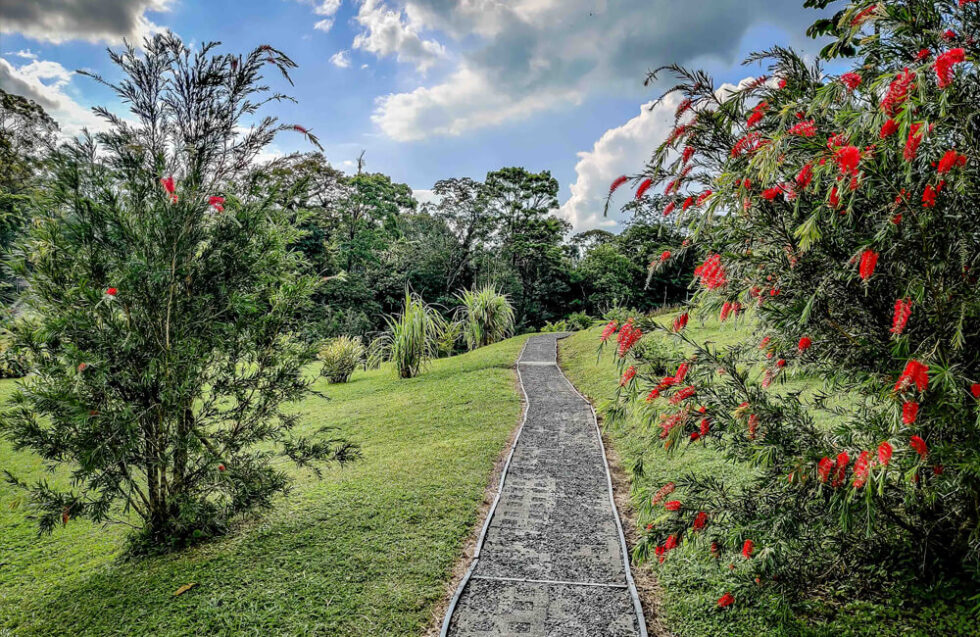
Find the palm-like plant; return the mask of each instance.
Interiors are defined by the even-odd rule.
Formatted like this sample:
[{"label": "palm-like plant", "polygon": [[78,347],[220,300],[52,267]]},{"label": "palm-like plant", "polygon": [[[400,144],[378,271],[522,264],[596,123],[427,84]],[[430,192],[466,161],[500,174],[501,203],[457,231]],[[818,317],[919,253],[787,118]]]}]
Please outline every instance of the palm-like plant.
[{"label": "palm-like plant", "polygon": [[400,378],[411,378],[417,375],[428,360],[437,356],[439,352],[439,344],[442,334],[440,315],[417,295],[406,292],[404,307],[401,314],[386,317],[387,330],[370,344],[369,364],[376,365],[382,362],[393,362]]},{"label": "palm-like plant", "polygon": [[463,332],[468,349],[472,350],[504,339],[512,335],[515,327],[515,313],[507,295],[500,293],[494,286],[486,285],[481,288],[461,291],[457,296],[461,303],[460,311],[462,315]]}]

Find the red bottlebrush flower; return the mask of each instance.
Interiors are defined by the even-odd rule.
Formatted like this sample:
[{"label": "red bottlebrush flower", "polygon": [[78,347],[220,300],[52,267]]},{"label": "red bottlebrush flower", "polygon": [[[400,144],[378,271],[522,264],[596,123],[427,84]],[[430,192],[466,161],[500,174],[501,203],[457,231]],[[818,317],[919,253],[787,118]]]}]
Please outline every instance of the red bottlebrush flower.
[{"label": "red bottlebrush flower", "polygon": [[697,514],[692,525],[694,530],[698,531],[702,530],[705,526],[708,520],[708,515],[702,511]]},{"label": "red bottlebrush flower", "polygon": [[87,363],[83,362],[77,366],[77,371],[79,372],[83,372],[87,369],[88,365]]},{"label": "red bottlebrush flower", "polygon": [[625,386],[635,377],[636,373],[635,367],[631,365],[623,374],[620,383],[621,387]]},{"label": "red bottlebrush flower", "polygon": [[680,510],[682,506],[681,502],[677,500],[673,500],[665,503],[665,508],[669,511],[673,511],[675,512]]},{"label": "red bottlebrush flower", "polygon": [[980,383],[972,383],[970,390],[974,398],[980,399]]},{"label": "red bottlebrush flower", "polygon": [[689,314],[686,312],[676,317],[673,323],[673,331],[678,332],[682,331],[687,325],[689,320]]},{"label": "red bottlebrush flower", "polygon": [[928,386],[928,373],[929,367],[913,359],[908,361],[894,388],[895,392],[900,392],[914,384],[920,393],[926,391]]},{"label": "red bottlebrush flower", "polygon": [[768,104],[766,101],[762,101],[754,107],[752,112],[747,121],[747,125],[750,129],[765,117],[765,113],[768,108]]},{"label": "red bottlebrush flower", "polygon": [[910,436],[910,446],[919,454],[920,458],[924,459],[928,453],[928,449],[926,444],[924,440],[917,435]]},{"label": "red bottlebrush flower", "polygon": [[636,191],[635,198],[638,200],[642,198],[646,192],[652,185],[652,179],[646,178],[648,179],[643,180],[639,186]]},{"label": "red bottlebrush flower", "polygon": [[675,489],[675,483],[669,482],[659,489],[651,499],[651,505],[655,506],[661,502],[668,495],[672,493]]},{"label": "red bottlebrush flower", "polygon": [[224,472],[226,468],[224,464],[219,464],[218,467],[217,467],[220,472]]},{"label": "red bottlebrush flower", "polygon": [[682,211],[686,212],[694,203],[694,197],[692,196],[688,196],[684,202],[682,207]]},{"label": "red bottlebrush flower", "polygon": [[836,471],[831,484],[834,488],[840,486],[843,482],[846,474],[846,470],[850,462],[850,458],[846,451],[838,454],[835,465]]},{"label": "red bottlebrush flower", "polygon": [[889,442],[885,441],[878,446],[877,454],[879,463],[883,466],[887,466],[889,464],[893,451],[893,446]]},{"label": "red bottlebrush flower", "polygon": [[755,440],[758,428],[759,419],[757,415],[753,413],[749,415],[748,422],[748,436],[750,440]]},{"label": "red bottlebrush flower", "polygon": [[160,182],[164,189],[166,193],[171,195],[175,193],[175,182],[174,177],[170,176],[165,178],[161,178]]},{"label": "red bottlebrush flower", "polygon": [[631,322],[627,322],[621,329],[618,336],[618,355],[622,359],[628,351],[639,341],[642,336],[642,331],[634,327]]},{"label": "red bottlebrush flower", "polygon": [[114,287],[110,287],[106,289],[105,294],[111,297],[115,297],[117,294],[117,289]]},{"label": "red bottlebrush flower", "polygon": [[669,402],[673,405],[679,404],[681,402],[694,396],[697,390],[692,386],[688,386],[680,390],[675,394],[671,398]]},{"label": "red bottlebrush flower", "polygon": [[721,262],[721,256],[718,254],[713,254],[706,259],[700,266],[696,267],[694,272],[695,276],[699,278],[702,286],[709,290],[721,288],[727,284],[726,272]]},{"label": "red bottlebrush flower", "polygon": [[660,390],[655,388],[649,392],[645,400],[646,402],[650,403],[659,398],[660,394]]},{"label": "red bottlebrush flower", "polygon": [[781,76],[778,81],[777,85],[780,90],[784,89],[786,87],[787,83],[787,79],[782,77]]},{"label": "red bottlebrush flower", "polygon": [[828,457],[823,457],[818,464],[818,472],[821,482],[827,483],[835,462]]},{"label": "red bottlebrush flower", "polygon": [[784,359],[779,359],[775,365],[779,368],[784,368],[786,365],[786,360]]},{"label": "red bottlebrush flower", "polygon": [[841,147],[835,151],[834,159],[837,164],[842,175],[852,175],[856,174],[862,157],[860,149],[855,146],[848,145]]},{"label": "red bottlebrush flower", "polygon": [[892,326],[890,331],[895,334],[901,334],[905,328],[911,313],[912,301],[908,298],[903,299],[897,299],[895,302]]},{"label": "red bottlebrush flower", "polygon": [[684,99],[678,106],[675,112],[675,117],[680,117],[690,109],[692,105],[692,100],[688,99]]},{"label": "red bottlebrush flower", "polygon": [[225,200],[225,198],[220,196],[211,196],[209,199],[209,205],[215,208],[215,210],[219,212],[223,212]]},{"label": "red bottlebrush flower", "polygon": [[923,125],[922,123],[914,123],[911,126],[903,153],[903,158],[907,161],[912,161],[916,157],[919,146],[922,142],[923,136],[921,129]]},{"label": "red bottlebrush flower", "polygon": [[896,225],[900,224],[903,218],[903,214],[899,213],[895,215],[890,219],[890,220],[892,224]]},{"label": "red bottlebrush flower", "polygon": [[679,366],[677,371],[673,377],[675,382],[678,383],[682,382],[685,378],[688,371],[689,367],[687,362],[682,362]]},{"label": "red bottlebrush flower", "polygon": [[814,120],[808,120],[799,122],[787,130],[787,135],[796,135],[804,137],[814,137],[816,134],[816,126]]},{"label": "red bottlebrush flower", "polygon": [[303,134],[308,134],[309,130],[304,127],[299,125],[293,125],[292,128],[295,131],[299,132]]},{"label": "red bottlebrush flower", "polygon": [[890,84],[887,92],[881,103],[882,110],[891,117],[897,114],[907,99],[909,91],[914,88],[915,74],[906,67],[903,71],[897,74]]},{"label": "red bottlebrush flower", "polygon": [[959,0],[959,7],[963,7],[967,4],[974,3],[978,1],[979,0]]},{"label": "red bottlebrush flower", "polygon": [[860,75],[852,72],[847,72],[849,73],[844,73],[841,77],[842,81],[849,91],[853,91],[862,83],[862,79]]},{"label": "red bottlebrush flower", "polygon": [[655,549],[655,555],[657,556],[660,563],[663,563],[664,559],[665,559],[666,547],[662,545],[658,545]]},{"label": "red bottlebrush flower", "polygon": [[713,194],[713,191],[707,190],[701,194],[695,203],[699,206],[703,205],[707,198]]},{"label": "red bottlebrush flower", "polygon": [[935,208],[937,197],[937,189],[930,184],[926,186],[926,187],[923,193],[922,200],[922,204],[924,208]]},{"label": "red bottlebrush flower", "polygon": [[745,540],[741,553],[746,559],[751,558],[754,550],[754,542],[751,540]]},{"label": "red bottlebrush flower", "polygon": [[670,202],[665,208],[663,214],[664,217],[669,216],[674,210],[676,205],[675,202]]},{"label": "red bottlebrush flower", "polygon": [[862,280],[867,280],[873,273],[879,258],[879,254],[867,248],[861,255],[859,266],[859,274]]},{"label": "red bottlebrush flower", "polygon": [[703,418],[699,425],[699,433],[702,438],[708,435],[710,428],[710,422],[708,418]]},{"label": "red bottlebrush flower", "polygon": [[618,328],[618,324],[616,320],[611,320],[605,327],[600,337],[600,342],[606,342],[613,333],[615,333]]},{"label": "red bottlebrush flower", "polygon": [[931,51],[927,48],[923,48],[918,51],[915,57],[915,61],[921,61],[927,58],[931,55]]},{"label": "red bottlebrush flower", "polygon": [[967,157],[958,153],[954,150],[948,150],[940,160],[937,167],[937,174],[943,174],[949,172],[955,167],[966,165]]},{"label": "red bottlebrush flower", "polygon": [[671,251],[667,250],[666,250],[661,253],[661,254],[659,258],[659,262],[662,263],[669,259],[671,256]]},{"label": "red bottlebrush flower", "polygon": [[874,12],[878,7],[878,4],[874,4],[859,12],[851,21],[851,26],[858,26],[869,18]]},{"label": "red bottlebrush flower", "polygon": [[679,139],[685,135],[688,131],[689,125],[685,124],[681,124],[674,128],[668,137],[667,142],[668,145],[672,144]]},{"label": "red bottlebrush flower", "polygon": [[834,150],[849,144],[849,138],[846,133],[842,132],[834,135],[828,138],[827,146],[828,150]]},{"label": "red bottlebrush flower", "polygon": [[958,38],[958,34],[956,32],[948,28],[943,34],[942,38],[946,41],[952,41]]},{"label": "red bottlebrush flower", "polygon": [[717,602],[717,606],[720,608],[725,608],[733,604],[734,598],[731,594],[726,592]]},{"label": "red bottlebrush flower", "polygon": [[878,136],[882,139],[884,139],[892,135],[898,131],[898,124],[892,119],[888,119],[882,127]]},{"label": "red bottlebrush flower", "polygon": [[804,352],[811,347],[812,341],[809,336],[804,336],[799,339],[798,345],[798,352],[802,354]]},{"label": "red bottlebrush flower", "polygon": [[830,207],[837,209],[840,205],[840,200],[839,191],[837,186],[833,186],[830,192],[829,201]]},{"label": "red bottlebrush flower", "polygon": [[904,402],[902,410],[902,419],[904,424],[909,425],[914,424],[917,418],[919,408],[919,404],[915,402]]},{"label": "red bottlebrush flower", "polygon": [[610,195],[614,192],[622,185],[628,180],[627,176],[623,175],[618,177],[611,183],[609,191]]},{"label": "red bottlebrush flower", "polygon": [[781,194],[783,193],[783,189],[779,186],[774,186],[776,187],[769,188],[763,191],[762,195],[764,199],[771,201],[777,198]]},{"label": "red bottlebrush flower", "polygon": [[676,535],[671,534],[667,539],[665,543],[665,549],[669,551],[677,547],[678,545],[678,541]]},{"label": "red bottlebrush flower", "polygon": [[805,189],[811,182],[813,178],[813,169],[811,164],[805,164],[798,173],[795,179],[797,186],[801,189]]},{"label": "red bottlebrush flower", "polygon": [[772,338],[767,336],[762,339],[758,347],[758,349],[765,349],[765,348],[771,340],[771,339]]},{"label": "red bottlebrush flower", "polygon": [[852,485],[855,488],[860,488],[865,485],[869,473],[871,456],[871,451],[862,451],[855,462],[853,471],[854,479]]},{"label": "red bottlebrush flower", "polygon": [[731,151],[731,156],[736,157],[744,153],[751,153],[759,149],[764,144],[758,132],[751,132],[737,141]]},{"label": "red bottlebrush flower", "polygon": [[683,151],[682,156],[682,163],[684,164],[688,163],[695,153],[695,149],[690,146],[686,146]]}]

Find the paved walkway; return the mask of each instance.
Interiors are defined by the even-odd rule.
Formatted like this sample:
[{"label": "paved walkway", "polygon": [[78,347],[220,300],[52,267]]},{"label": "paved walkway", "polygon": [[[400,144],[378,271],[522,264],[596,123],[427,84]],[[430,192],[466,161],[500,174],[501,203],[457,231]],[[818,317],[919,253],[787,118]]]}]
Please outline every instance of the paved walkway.
[{"label": "paved walkway", "polygon": [[478,543],[473,564],[455,594],[441,634],[462,637],[487,637],[497,635],[647,637],[641,609],[628,565],[625,544],[612,499],[611,485],[595,417],[589,403],[575,390],[556,364],[558,333],[530,336],[518,361],[519,378],[527,401],[525,418],[502,475],[500,493],[491,510]]}]

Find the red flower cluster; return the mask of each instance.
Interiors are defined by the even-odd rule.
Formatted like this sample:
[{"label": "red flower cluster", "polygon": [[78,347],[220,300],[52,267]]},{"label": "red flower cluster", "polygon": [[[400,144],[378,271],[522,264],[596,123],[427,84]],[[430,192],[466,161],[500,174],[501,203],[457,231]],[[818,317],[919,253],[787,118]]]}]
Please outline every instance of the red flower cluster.
[{"label": "red flower cluster", "polygon": [[682,507],[682,503],[678,500],[673,500],[665,503],[665,509],[675,512],[680,510]]},{"label": "red flower cluster", "polygon": [[729,606],[734,603],[734,598],[731,594],[726,592],[717,602],[717,606],[720,608],[724,608]]},{"label": "red flower cluster", "polygon": [[861,255],[859,266],[859,274],[862,280],[867,280],[873,273],[879,258],[879,254],[867,248]]},{"label": "red flower cluster", "polygon": [[910,445],[919,455],[921,459],[925,459],[928,453],[928,449],[926,443],[921,437],[917,435],[910,436]]},{"label": "red flower cluster", "polygon": [[160,182],[164,189],[166,193],[170,195],[171,203],[177,203],[178,197],[175,192],[175,182],[174,177],[170,176],[165,178],[161,178]]},{"label": "red flower cluster", "polygon": [[830,192],[829,199],[829,203],[831,207],[835,209],[840,206],[840,199],[839,192],[837,186],[833,186]]},{"label": "red flower cluster", "polygon": [[889,442],[885,441],[879,445],[877,453],[879,462],[882,466],[886,466],[889,464],[893,451],[893,446]]},{"label": "red flower cluster", "polygon": [[895,302],[892,326],[890,331],[895,334],[901,334],[903,331],[909,319],[911,312],[912,302],[909,297],[904,299],[897,299]]},{"label": "red flower cluster", "polygon": [[663,216],[665,217],[670,215],[674,210],[676,205],[675,202],[670,202],[665,208],[663,212]]},{"label": "red flower cluster", "polygon": [[929,367],[911,358],[907,363],[895,386],[893,391],[900,392],[905,390],[914,384],[920,393],[926,391],[928,384],[928,375]]},{"label": "red flower cluster", "polygon": [[636,368],[631,365],[622,375],[620,383],[620,387],[626,386],[636,375]]},{"label": "red flower cluster", "polygon": [[700,207],[705,201],[705,200],[713,194],[713,191],[709,190],[706,190],[699,196],[696,203]]},{"label": "red flower cluster", "polygon": [[917,418],[919,407],[918,403],[912,401],[903,403],[902,416],[903,424],[908,425],[914,424]]},{"label": "red flower cluster", "polygon": [[621,359],[625,355],[635,344],[642,336],[642,331],[634,326],[631,318],[622,328],[619,333],[617,341],[618,343],[618,354]]},{"label": "red flower cluster", "polygon": [[801,189],[805,189],[811,182],[813,178],[813,170],[812,165],[808,163],[803,166],[797,175],[795,179],[797,186]]},{"label": "red flower cluster", "polygon": [[870,468],[871,453],[868,451],[862,451],[855,462],[853,470],[854,479],[852,485],[855,488],[860,488],[864,486],[867,480]]},{"label": "red flower cluster", "polygon": [[664,498],[672,493],[675,489],[675,483],[671,482],[668,482],[655,493],[651,500],[651,505],[655,506],[665,499]]},{"label": "red flower cluster", "polygon": [[680,117],[691,108],[692,104],[692,100],[688,99],[684,99],[678,106],[675,112],[675,117]]},{"label": "red flower cluster", "polygon": [[934,67],[937,77],[938,88],[945,88],[951,84],[953,79],[953,66],[965,62],[965,51],[961,48],[955,48],[938,55],[934,63]]},{"label": "red flower cluster", "polygon": [[708,520],[708,515],[702,511],[697,514],[692,525],[694,530],[698,531],[702,530],[705,526]]},{"label": "red flower cluster", "polygon": [[830,474],[834,467],[834,461],[827,457],[823,457],[818,464],[818,472],[821,482],[825,483],[828,481]]},{"label": "red flower cluster", "polygon": [[661,253],[661,254],[659,258],[659,262],[662,263],[669,259],[671,256],[671,251],[667,250],[666,250]]},{"label": "red flower cluster", "polygon": [[700,278],[701,283],[706,289],[711,290],[721,288],[727,284],[726,273],[721,262],[721,256],[717,253],[708,257],[700,266],[696,267],[694,273],[696,277]]},{"label": "red flower cluster", "polygon": [[616,332],[618,328],[618,324],[616,320],[611,320],[604,328],[602,333],[600,337],[600,342],[605,343],[609,338],[612,334]]},{"label": "red flower cluster", "polygon": [[925,189],[922,196],[922,204],[924,208],[934,208],[937,200],[937,196],[941,186],[934,187],[932,184],[928,184]]},{"label": "red flower cluster", "polygon": [[816,126],[814,120],[808,120],[806,121],[802,121],[796,124],[787,130],[787,135],[796,135],[804,137],[812,137],[816,135]]},{"label": "red flower cluster", "polygon": [[628,180],[627,176],[623,175],[618,177],[611,183],[609,191],[610,195],[614,192],[622,185]]},{"label": "red flower cluster", "polygon": [[741,553],[746,559],[751,558],[754,551],[754,542],[751,540],[745,540]]},{"label": "red flower cluster", "polygon": [[643,197],[647,190],[651,187],[652,183],[652,179],[648,178],[643,180],[637,189],[635,196],[635,199],[639,200]]},{"label": "red flower cluster", "polygon": [[774,200],[784,192],[783,186],[775,186],[770,188],[766,189],[762,192],[762,197],[767,200],[771,201]]},{"label": "red flower cluster", "polygon": [[694,203],[694,196],[690,196],[685,199],[685,200],[682,207],[682,211],[686,212]]},{"label": "red flower cluster", "polygon": [[854,175],[858,172],[858,167],[862,158],[860,149],[855,146],[849,145],[841,147],[835,151],[834,159],[837,164],[842,175]]},{"label": "red flower cluster", "polygon": [[974,398],[980,399],[980,383],[975,383],[971,385],[970,391]]},{"label": "red flower cluster", "polygon": [[958,153],[954,150],[948,150],[940,160],[937,167],[937,174],[943,174],[949,172],[955,167],[965,165],[967,161],[967,157]]},{"label": "red flower cluster", "polygon": [[110,287],[106,289],[105,294],[111,297],[115,297],[117,294],[117,288],[113,287]]},{"label": "red flower cluster", "polygon": [[837,455],[835,466],[836,468],[836,472],[831,482],[832,487],[839,487],[843,482],[846,474],[846,470],[850,462],[850,458],[846,451],[843,451]]},{"label": "red flower cluster", "polygon": [[892,135],[898,131],[898,125],[894,119],[888,119],[882,127],[878,136],[882,139],[884,139]]},{"label": "red flower cluster", "polygon": [[689,314],[685,312],[674,319],[672,328],[674,332],[679,332],[683,330],[687,325],[689,320]]},{"label": "red flower cluster", "polygon": [[842,132],[834,135],[828,138],[827,146],[828,150],[835,150],[835,149],[849,144],[849,138],[846,133]]},{"label": "red flower cluster", "polygon": [[684,164],[688,163],[693,156],[695,152],[694,148],[690,146],[686,146],[683,151],[682,156],[682,163]]},{"label": "red flower cluster", "polygon": [[694,396],[697,390],[692,386],[687,386],[680,390],[671,397],[669,402],[673,405],[676,405],[685,400]]},{"label": "red flower cluster", "polygon": [[754,107],[752,112],[747,121],[747,126],[751,128],[764,118],[768,105],[767,101],[762,101]]},{"label": "red flower cluster", "polygon": [[678,369],[673,378],[676,384],[682,382],[685,378],[688,371],[689,367],[687,362],[683,362],[679,365]]},{"label": "red flower cluster", "polygon": [[849,73],[844,73],[841,77],[842,82],[843,82],[849,91],[853,91],[862,83],[862,79],[860,75],[852,72],[847,72]]},{"label": "red flower cluster", "polygon": [[220,196],[211,196],[209,199],[209,205],[215,208],[216,212],[223,212],[224,208],[225,198]]},{"label": "red flower cluster", "polygon": [[756,151],[766,143],[757,132],[751,132],[737,141],[731,151],[731,156],[736,157],[745,153],[751,153]]},{"label": "red flower cluster", "polygon": [[887,92],[881,103],[881,107],[884,112],[891,117],[897,114],[907,99],[910,90],[914,89],[916,75],[907,68],[904,71],[897,74],[890,84]]},{"label": "red flower cluster", "polygon": [[798,352],[802,353],[811,347],[812,343],[811,337],[804,336],[799,339],[798,346]]},{"label": "red flower cluster", "polygon": [[730,317],[736,316],[742,309],[741,303],[737,302],[731,302],[725,301],[723,304],[720,315],[720,321],[725,322]]},{"label": "red flower cluster", "polygon": [[913,123],[910,128],[903,154],[904,159],[907,161],[912,161],[916,157],[919,146],[922,142],[923,136],[921,129],[923,125],[922,123]]}]

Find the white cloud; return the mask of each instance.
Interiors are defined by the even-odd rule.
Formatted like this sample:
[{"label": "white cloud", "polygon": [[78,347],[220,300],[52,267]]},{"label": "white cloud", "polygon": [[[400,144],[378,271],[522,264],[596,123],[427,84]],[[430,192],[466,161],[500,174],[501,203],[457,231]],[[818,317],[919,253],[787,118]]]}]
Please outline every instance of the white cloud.
[{"label": "white cloud", "polygon": [[20,57],[26,59],[35,60],[39,57],[29,49],[25,50],[20,50],[13,53],[14,56]]},{"label": "white cloud", "polygon": [[0,88],[35,101],[59,124],[63,133],[76,136],[84,128],[94,131],[104,129],[107,125],[89,109],[77,103],[65,90],[71,82],[74,73],[64,68],[61,64],[51,61],[35,60],[17,67],[4,58],[0,58]]},{"label": "white cloud", "polygon": [[[676,95],[671,95],[658,105],[651,108],[652,102],[642,105],[639,114],[621,126],[607,130],[595,143],[592,150],[578,153],[579,160],[575,166],[576,180],[570,185],[571,197],[562,205],[559,214],[573,224],[574,230],[580,232],[590,228],[616,226],[617,222],[612,218],[603,217],[603,209],[611,182],[617,177],[624,174],[635,174],[651,156],[653,149],[663,141],[673,127],[674,115],[680,100]],[[625,184],[617,194],[610,211],[618,209],[617,203],[621,205],[630,194]]]},{"label": "white cloud", "polygon": [[116,43],[126,38],[139,42],[145,36],[160,29],[145,16],[147,12],[167,11],[173,0],[7,0],[0,3],[0,33],[18,33],[37,40],[58,43],[77,39],[92,42],[104,41]]},{"label": "white cloud", "polygon": [[364,0],[355,19],[363,29],[353,40],[352,46],[380,57],[395,56],[398,61],[413,64],[420,72],[424,72],[447,55],[445,47],[436,40],[425,39],[419,34],[420,26],[412,22],[410,15],[404,20],[402,10],[393,10],[377,0]]},{"label": "white cloud", "polygon": [[334,65],[340,68],[348,68],[350,65],[349,51],[343,50],[337,52],[331,56],[329,61]]},{"label": "white cloud", "polygon": [[[445,57],[455,65],[439,81],[378,99],[373,119],[385,134],[401,142],[439,135],[457,135],[473,129],[518,120],[547,109],[562,107],[592,96],[638,94],[645,72],[663,63],[720,60],[727,64],[734,62],[745,32],[757,24],[787,25],[798,31],[814,17],[797,4],[762,0],[715,0],[709,3],[685,3],[669,0],[516,0],[506,3],[496,0],[387,0],[402,4],[394,11],[374,0],[364,0],[358,18],[370,36],[358,35],[353,45],[383,55],[398,54],[400,60],[408,60],[409,39],[422,59],[415,63],[423,70]],[[463,49],[452,57],[436,40],[421,40],[419,32],[441,32]],[[426,41],[435,48],[427,57],[417,51]],[[403,41],[399,39],[406,29],[414,36]]]},{"label": "white cloud", "polygon": [[430,189],[413,189],[413,197],[421,204],[431,203],[438,204],[441,198]]},{"label": "white cloud", "polygon": [[331,18],[325,18],[315,23],[313,28],[320,31],[324,32],[328,32],[332,27],[335,21]]}]

